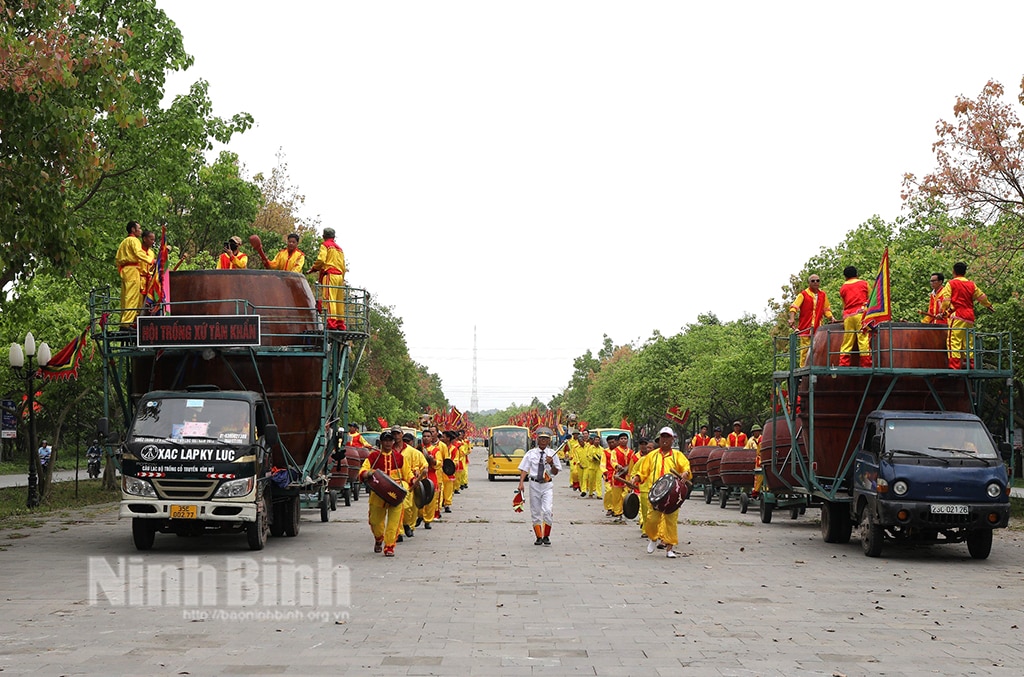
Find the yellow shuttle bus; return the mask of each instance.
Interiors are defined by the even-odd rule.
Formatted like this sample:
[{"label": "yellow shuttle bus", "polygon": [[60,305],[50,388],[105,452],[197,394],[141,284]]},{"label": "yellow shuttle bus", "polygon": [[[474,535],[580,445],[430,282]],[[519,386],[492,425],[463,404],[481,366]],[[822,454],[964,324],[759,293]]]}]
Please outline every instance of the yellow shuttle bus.
[{"label": "yellow shuttle bus", "polygon": [[518,467],[529,446],[529,429],[522,426],[503,425],[491,427],[485,442],[488,454],[487,465],[488,479],[492,481],[498,476],[519,476]]}]

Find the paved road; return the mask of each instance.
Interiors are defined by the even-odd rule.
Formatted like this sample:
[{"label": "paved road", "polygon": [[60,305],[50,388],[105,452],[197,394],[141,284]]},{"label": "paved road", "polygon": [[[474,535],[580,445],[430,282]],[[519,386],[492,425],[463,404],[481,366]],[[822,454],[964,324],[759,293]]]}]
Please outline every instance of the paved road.
[{"label": "paved road", "polygon": [[[24,473],[0,475],[0,488],[17,487],[28,487],[27,471]],[[53,473],[52,481],[56,482],[73,481],[75,478],[76,470],[58,470]],[[84,464],[78,472],[79,480],[85,480],[89,478],[87,470]]]},{"label": "paved road", "polygon": [[[587,675],[1020,675],[1024,649],[1024,540],[1020,531],[1000,531],[988,561],[972,561],[963,545],[914,549],[889,548],[879,560],[863,557],[857,538],[844,547],[822,543],[813,511],[795,521],[777,513],[773,524],[761,525],[756,515],[693,500],[684,505],[679,560],[647,553],[635,525],[609,523],[598,501],[579,498],[563,486],[556,487],[553,546],[534,547],[527,514],[511,511],[512,481],[487,483],[480,460],[474,462],[472,487],[460,495],[450,518],[401,545],[394,560],[372,554],[364,499],[332,514],[329,524],[307,510],[298,538],[275,538],[261,553],[249,553],[242,536],[187,538],[159,535],[154,550],[143,555],[133,550],[128,522],[118,521],[112,505],[81,515],[53,519],[36,528],[0,532],[0,665],[4,674],[132,674]],[[300,583],[331,593],[352,589],[318,604],[278,581],[292,564],[309,567]],[[215,619],[212,615],[254,611],[298,616],[265,620]],[[283,606],[229,606],[241,596],[262,593]],[[340,573],[333,588],[315,577],[319,556]],[[135,605],[110,603],[120,595],[136,595]],[[180,582],[196,600],[175,595]],[[120,569],[130,579],[121,587],[116,574]],[[147,584],[145,575],[163,574]]]}]

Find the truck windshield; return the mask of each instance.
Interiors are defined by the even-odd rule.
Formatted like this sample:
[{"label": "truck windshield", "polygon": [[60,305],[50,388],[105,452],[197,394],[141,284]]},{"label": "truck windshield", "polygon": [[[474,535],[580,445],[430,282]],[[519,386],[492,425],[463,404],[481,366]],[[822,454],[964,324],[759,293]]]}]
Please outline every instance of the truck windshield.
[{"label": "truck windshield", "polygon": [[945,458],[969,456],[986,459],[998,459],[998,454],[983,425],[977,421],[956,421],[896,419],[887,421],[885,425],[885,448],[899,454],[901,450],[926,452],[930,455]]},{"label": "truck windshield", "polygon": [[230,443],[246,443],[250,441],[250,405],[246,402],[231,399],[184,398],[149,399],[143,402],[135,421],[129,440],[176,439],[212,439]]}]

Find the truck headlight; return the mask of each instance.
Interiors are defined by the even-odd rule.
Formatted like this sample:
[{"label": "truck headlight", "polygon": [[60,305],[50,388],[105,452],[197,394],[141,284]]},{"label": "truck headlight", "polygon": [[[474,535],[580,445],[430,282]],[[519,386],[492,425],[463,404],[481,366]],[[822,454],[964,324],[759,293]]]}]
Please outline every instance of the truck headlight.
[{"label": "truck headlight", "polygon": [[992,482],[987,485],[986,490],[987,495],[991,498],[997,498],[1003,493],[1002,488],[997,482]]},{"label": "truck headlight", "polygon": [[142,479],[130,476],[123,476],[122,482],[122,486],[124,493],[137,496],[149,498],[156,498],[157,494],[152,484],[147,480]]},{"label": "truck headlight", "polygon": [[214,495],[214,498],[229,498],[240,497],[248,495],[252,490],[255,477],[248,477],[224,482],[217,490]]},{"label": "truck headlight", "polygon": [[906,481],[901,480],[897,480],[892,486],[893,493],[896,495],[901,496],[905,495],[908,491],[909,487]]}]

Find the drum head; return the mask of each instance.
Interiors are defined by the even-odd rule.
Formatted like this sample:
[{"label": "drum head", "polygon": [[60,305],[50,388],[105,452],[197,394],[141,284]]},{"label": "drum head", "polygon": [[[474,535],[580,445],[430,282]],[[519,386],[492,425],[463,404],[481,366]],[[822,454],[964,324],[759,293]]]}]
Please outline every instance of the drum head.
[{"label": "drum head", "polygon": [[649,498],[652,509],[668,514],[675,512],[681,506],[687,495],[687,487],[680,477],[672,474],[666,474],[657,480],[652,486],[649,492]]},{"label": "drum head", "polygon": [[424,478],[417,484],[414,496],[414,502],[418,508],[422,508],[432,502],[435,494],[435,488],[433,483],[429,478]]},{"label": "drum head", "polygon": [[456,465],[454,461],[450,458],[446,458],[442,463],[442,470],[444,474],[450,476],[455,474],[456,470]]},{"label": "drum head", "polygon": [[629,492],[625,497],[623,501],[623,515],[628,519],[634,519],[639,514],[640,508],[640,499],[638,494],[631,492]]}]

